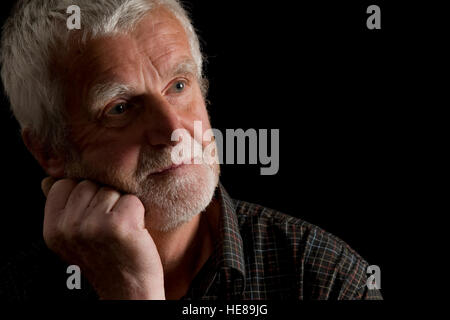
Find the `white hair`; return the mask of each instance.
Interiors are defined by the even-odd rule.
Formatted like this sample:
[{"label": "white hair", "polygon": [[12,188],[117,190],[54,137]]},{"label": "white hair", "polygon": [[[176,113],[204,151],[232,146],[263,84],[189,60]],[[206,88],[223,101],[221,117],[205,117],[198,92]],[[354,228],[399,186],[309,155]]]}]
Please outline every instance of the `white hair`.
[{"label": "white hair", "polygon": [[[2,32],[0,62],[1,66],[1,76],[6,93],[9,98],[12,111],[19,123],[22,130],[27,128],[44,143],[55,149],[65,146],[66,123],[63,108],[65,102],[61,79],[65,76],[55,66],[57,57],[66,54],[74,31],[81,35],[78,40],[84,43],[89,39],[109,34],[130,32],[145,14],[160,5],[170,10],[180,22],[188,37],[192,55],[197,67],[197,74],[203,94],[206,94],[207,82],[203,77],[202,68],[203,60],[197,35],[186,12],[178,0],[23,0],[19,0],[3,28]],[[81,10],[81,30],[69,30],[66,25],[69,15],[66,11],[70,5],[78,5]]]}]

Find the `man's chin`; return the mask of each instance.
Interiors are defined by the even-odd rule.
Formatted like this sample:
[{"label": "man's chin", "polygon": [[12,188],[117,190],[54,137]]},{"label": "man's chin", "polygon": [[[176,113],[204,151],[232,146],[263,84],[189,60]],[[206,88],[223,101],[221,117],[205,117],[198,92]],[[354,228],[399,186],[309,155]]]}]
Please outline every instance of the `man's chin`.
[{"label": "man's chin", "polygon": [[155,230],[165,232],[173,230],[189,221],[198,214],[205,210],[211,201],[218,183],[219,174],[218,169],[205,165],[187,165],[171,171],[149,176],[141,185],[141,192],[137,195],[142,201],[146,211],[146,227],[151,230]]}]

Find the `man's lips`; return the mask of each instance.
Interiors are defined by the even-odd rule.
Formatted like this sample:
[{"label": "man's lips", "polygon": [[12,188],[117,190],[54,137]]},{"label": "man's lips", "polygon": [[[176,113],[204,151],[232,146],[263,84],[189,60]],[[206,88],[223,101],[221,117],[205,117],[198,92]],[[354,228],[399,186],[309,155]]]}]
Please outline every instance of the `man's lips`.
[{"label": "man's lips", "polygon": [[151,174],[151,175],[165,173],[172,171],[185,165],[186,164],[193,163],[192,158],[191,160],[187,160],[182,162],[183,163],[177,164],[172,164],[172,165],[167,167],[163,169],[158,170],[152,173]]},{"label": "man's lips", "polygon": [[155,174],[159,174],[174,170],[179,167],[184,165],[184,163],[182,163],[178,165],[172,165],[169,167],[153,172],[152,175]]}]

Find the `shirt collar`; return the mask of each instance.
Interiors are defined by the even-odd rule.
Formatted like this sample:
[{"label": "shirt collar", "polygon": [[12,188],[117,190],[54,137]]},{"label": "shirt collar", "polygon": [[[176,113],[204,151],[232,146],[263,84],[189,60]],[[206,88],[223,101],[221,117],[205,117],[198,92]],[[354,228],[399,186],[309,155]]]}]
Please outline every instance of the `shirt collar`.
[{"label": "shirt collar", "polygon": [[216,259],[216,268],[227,268],[236,270],[245,277],[245,267],[243,241],[240,232],[239,224],[236,212],[236,208],[234,202],[220,182],[216,191],[216,197],[220,204],[219,234],[220,236],[218,240],[215,252],[217,254]]},{"label": "shirt collar", "polygon": [[[212,254],[203,267],[195,277],[187,294],[183,299],[194,299],[205,296],[219,294],[224,294],[228,297],[241,297],[245,287],[245,269],[243,243],[240,232],[236,209],[233,199],[229,196],[220,181],[215,191],[214,198],[220,204],[220,214],[218,226],[219,231],[217,240]],[[216,281],[225,285],[225,292],[217,292],[211,289]]]}]

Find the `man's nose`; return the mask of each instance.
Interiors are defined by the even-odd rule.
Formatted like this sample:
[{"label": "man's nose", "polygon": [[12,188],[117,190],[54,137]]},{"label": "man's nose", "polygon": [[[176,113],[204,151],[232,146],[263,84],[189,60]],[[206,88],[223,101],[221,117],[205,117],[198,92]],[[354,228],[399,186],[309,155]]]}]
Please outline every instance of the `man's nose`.
[{"label": "man's nose", "polygon": [[154,147],[163,146],[173,146],[177,145],[178,141],[172,141],[171,138],[173,131],[182,127],[176,108],[177,107],[170,104],[162,97],[152,97],[147,100],[144,115],[144,121],[146,137],[149,144]]}]

